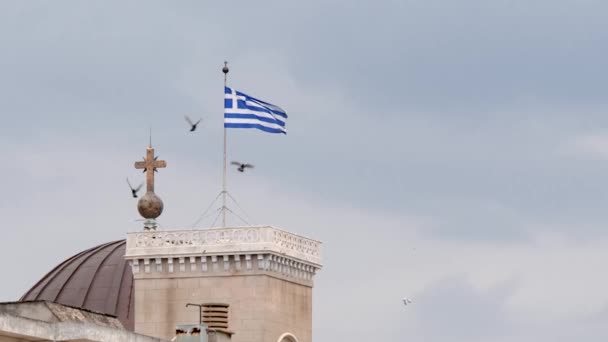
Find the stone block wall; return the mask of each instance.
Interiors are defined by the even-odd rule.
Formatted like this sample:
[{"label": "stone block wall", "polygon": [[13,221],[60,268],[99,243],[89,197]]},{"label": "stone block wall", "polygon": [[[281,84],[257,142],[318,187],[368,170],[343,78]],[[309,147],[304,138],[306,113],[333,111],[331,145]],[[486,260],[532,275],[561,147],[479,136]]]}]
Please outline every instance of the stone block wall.
[{"label": "stone block wall", "polygon": [[285,331],[294,334],[300,342],[312,342],[312,287],[310,286],[266,274],[231,275],[195,277],[163,277],[163,272],[136,277],[134,284],[135,306],[135,329],[137,333],[168,339],[173,338],[176,325],[198,323],[199,316],[197,307],[186,307],[187,303],[199,304],[212,302],[229,304],[229,330],[236,332],[232,337],[232,342],[275,342]]}]

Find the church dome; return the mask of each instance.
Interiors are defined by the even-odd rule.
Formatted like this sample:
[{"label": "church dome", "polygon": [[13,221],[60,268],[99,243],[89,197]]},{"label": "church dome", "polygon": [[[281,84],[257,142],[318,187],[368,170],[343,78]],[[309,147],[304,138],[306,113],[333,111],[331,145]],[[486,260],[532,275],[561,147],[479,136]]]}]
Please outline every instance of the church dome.
[{"label": "church dome", "polygon": [[84,251],[69,258],[50,271],[23,296],[19,301],[44,300],[115,316],[119,319],[125,328],[129,330],[134,330],[134,311],[133,278],[131,267],[125,259],[126,241],[121,240],[103,244]]}]

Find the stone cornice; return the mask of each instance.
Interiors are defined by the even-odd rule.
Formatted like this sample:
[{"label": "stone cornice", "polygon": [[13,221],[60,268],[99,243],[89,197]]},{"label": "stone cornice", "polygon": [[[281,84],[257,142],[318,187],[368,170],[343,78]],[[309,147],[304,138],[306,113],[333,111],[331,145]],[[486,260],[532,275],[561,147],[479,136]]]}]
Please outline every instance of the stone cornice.
[{"label": "stone cornice", "polygon": [[314,266],[297,261],[287,257],[283,257],[270,254],[243,254],[229,255],[222,255],[178,257],[136,258],[131,258],[130,261],[134,277],[138,279],[155,278],[164,278],[169,274],[174,278],[210,277],[227,276],[267,275],[308,286],[312,286],[314,276],[318,268]]},{"label": "stone cornice", "polygon": [[309,266],[314,269],[322,268],[321,242],[301,236],[270,226],[252,226],[245,227],[192,230],[160,231],[149,231],[129,233],[127,237],[126,258],[130,260],[146,260],[167,259],[202,256],[255,255],[275,257],[284,259],[298,265]]}]

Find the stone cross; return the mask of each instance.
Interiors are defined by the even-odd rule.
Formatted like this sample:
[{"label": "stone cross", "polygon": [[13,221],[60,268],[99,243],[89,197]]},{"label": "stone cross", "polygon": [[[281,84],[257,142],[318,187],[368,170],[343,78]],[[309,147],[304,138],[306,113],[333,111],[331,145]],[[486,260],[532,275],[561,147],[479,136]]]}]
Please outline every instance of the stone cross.
[{"label": "stone cross", "polygon": [[142,158],[145,160],[141,161],[135,162],[135,169],[142,169],[147,172],[146,183],[146,192],[154,192],[154,172],[157,172],[157,168],[163,168],[167,165],[165,161],[161,160],[157,160],[158,157],[154,157],[154,150],[152,147],[148,147],[147,150],[146,157]]}]

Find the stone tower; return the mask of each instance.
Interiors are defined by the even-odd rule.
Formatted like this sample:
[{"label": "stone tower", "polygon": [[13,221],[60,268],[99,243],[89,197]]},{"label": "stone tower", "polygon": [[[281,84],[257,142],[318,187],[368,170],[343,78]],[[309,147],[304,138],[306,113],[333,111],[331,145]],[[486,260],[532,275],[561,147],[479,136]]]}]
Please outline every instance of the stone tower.
[{"label": "stone tower", "polygon": [[313,277],[321,267],[321,242],[300,236],[269,226],[247,227],[175,231],[148,231],[129,233],[127,239],[126,258],[132,265],[134,280],[135,329],[137,333],[169,339],[174,338],[176,325],[196,323],[200,320],[198,308],[186,304],[223,303],[228,305],[228,331],[233,332],[232,342],[312,342],[312,299]]}]

